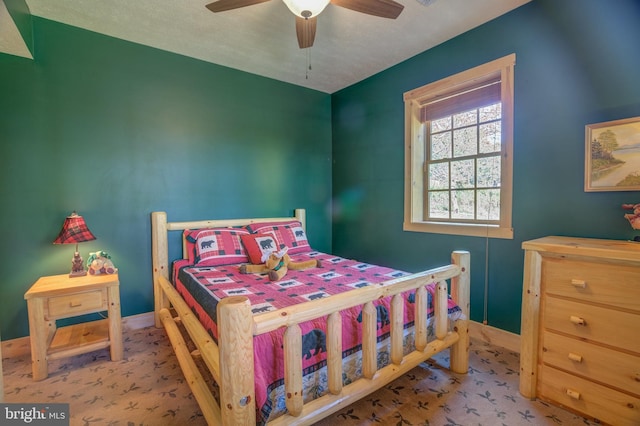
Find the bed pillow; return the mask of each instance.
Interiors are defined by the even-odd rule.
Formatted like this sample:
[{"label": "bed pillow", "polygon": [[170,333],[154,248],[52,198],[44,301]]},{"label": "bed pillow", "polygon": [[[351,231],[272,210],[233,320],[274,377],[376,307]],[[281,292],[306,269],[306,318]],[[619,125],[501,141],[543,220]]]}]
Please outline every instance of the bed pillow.
[{"label": "bed pillow", "polygon": [[248,258],[240,239],[241,236],[248,234],[248,230],[241,228],[210,228],[197,230],[185,231],[185,236],[190,263],[199,266],[215,266],[227,264],[240,263],[248,262]]},{"label": "bed pillow", "polygon": [[265,262],[261,258],[265,252],[280,249],[280,245],[275,236],[271,233],[259,233],[255,234],[251,234],[241,235],[241,240],[249,260],[253,264],[261,264]]},{"label": "bed pillow", "polygon": [[287,246],[289,254],[308,252],[312,250],[310,246],[305,232],[301,224],[301,222],[293,220],[294,221],[282,222],[259,222],[248,225],[247,228],[251,233],[274,234],[279,243]]},{"label": "bed pillow", "polygon": [[195,262],[195,255],[196,257],[195,248],[195,242],[197,238],[197,234],[201,231],[201,229],[195,230],[185,229],[183,232],[183,240],[186,245],[187,259],[192,266]]}]

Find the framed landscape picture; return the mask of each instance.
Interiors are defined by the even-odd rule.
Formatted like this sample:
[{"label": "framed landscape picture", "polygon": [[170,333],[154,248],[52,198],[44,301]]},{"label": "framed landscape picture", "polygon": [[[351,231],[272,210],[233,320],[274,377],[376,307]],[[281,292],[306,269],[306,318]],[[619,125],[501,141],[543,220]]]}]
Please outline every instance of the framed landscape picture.
[{"label": "framed landscape picture", "polygon": [[640,190],[640,117],[625,119],[587,125],[585,133],[585,191],[589,192],[598,191],[629,191]]}]

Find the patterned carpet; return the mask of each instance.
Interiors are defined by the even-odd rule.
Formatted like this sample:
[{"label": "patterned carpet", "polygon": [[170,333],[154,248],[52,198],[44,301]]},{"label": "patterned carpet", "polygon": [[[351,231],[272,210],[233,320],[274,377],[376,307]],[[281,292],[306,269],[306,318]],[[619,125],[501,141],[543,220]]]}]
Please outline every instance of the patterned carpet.
[{"label": "patterned carpet", "polygon": [[[50,375],[45,381],[33,382],[31,378],[30,359],[28,355],[4,359],[5,403],[70,403],[71,425],[153,426],[172,425],[201,425],[205,423],[184,379],[163,329],[145,328],[125,331],[125,360],[111,363],[107,350],[100,351],[50,363]],[[518,394],[518,354],[493,346],[472,340],[469,375],[450,374],[443,366],[448,365],[447,353],[438,355],[436,359],[415,368],[406,375],[355,404],[332,415],[318,424],[323,426],[344,425],[435,425],[440,426],[513,425],[596,425],[587,420],[559,408],[537,401],[528,401]]]}]

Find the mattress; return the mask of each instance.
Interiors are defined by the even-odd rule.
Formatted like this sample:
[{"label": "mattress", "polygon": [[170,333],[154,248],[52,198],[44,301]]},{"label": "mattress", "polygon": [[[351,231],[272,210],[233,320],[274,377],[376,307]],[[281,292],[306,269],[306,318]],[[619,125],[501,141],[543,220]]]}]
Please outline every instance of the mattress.
[{"label": "mattress", "polygon": [[[328,297],[335,294],[405,276],[406,272],[344,258],[316,251],[290,255],[293,261],[320,259],[323,267],[297,271],[290,270],[281,281],[271,282],[266,275],[239,273],[239,264],[200,267],[191,265],[185,259],[174,263],[173,276],[175,287],[212,337],[217,340],[216,313],[218,302],[223,298],[231,296],[246,296],[250,301],[254,315],[279,309],[299,303]],[[269,333],[254,337],[254,353],[256,388],[257,423],[261,424],[285,411],[284,384],[283,341],[284,327]],[[326,365],[326,318],[320,318],[301,324],[304,397],[306,402],[325,393],[327,388]],[[343,372],[343,382],[347,384],[361,375],[361,357],[356,354],[361,350],[362,330],[362,305],[342,312]],[[374,301],[377,313],[378,367],[383,367],[389,363],[390,343],[390,298]],[[406,352],[413,350],[414,292],[408,292],[404,296],[404,339]],[[428,334],[433,338],[432,325],[434,284],[428,286]],[[463,316],[460,308],[449,298],[448,311],[450,322]]]}]

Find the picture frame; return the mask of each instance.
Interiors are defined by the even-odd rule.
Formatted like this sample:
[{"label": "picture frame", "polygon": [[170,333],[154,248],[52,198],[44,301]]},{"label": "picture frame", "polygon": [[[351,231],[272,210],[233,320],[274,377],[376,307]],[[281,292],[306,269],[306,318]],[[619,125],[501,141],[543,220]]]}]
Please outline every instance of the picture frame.
[{"label": "picture frame", "polygon": [[585,132],[585,192],[612,191],[635,191],[640,190],[640,117],[623,119],[586,125]]}]

